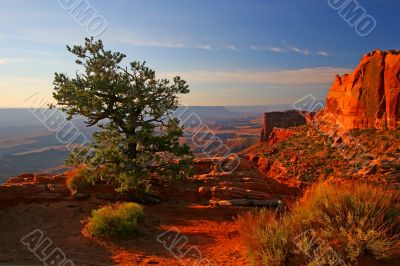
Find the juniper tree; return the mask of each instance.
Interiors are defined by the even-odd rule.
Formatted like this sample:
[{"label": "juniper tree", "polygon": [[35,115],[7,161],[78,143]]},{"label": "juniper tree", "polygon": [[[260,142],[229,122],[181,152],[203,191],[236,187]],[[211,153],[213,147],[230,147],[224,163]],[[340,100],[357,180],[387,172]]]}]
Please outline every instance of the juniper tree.
[{"label": "juniper tree", "polygon": [[105,50],[101,40],[96,41],[92,38],[86,38],[84,46],[67,47],[68,51],[77,57],[76,64],[82,69],[72,77],[62,73],[55,73],[54,83],[55,87],[53,95],[61,109],[67,114],[68,119],[78,116],[83,117],[88,127],[98,126],[100,130],[93,135],[93,140],[89,147],[82,147],[74,151],[67,162],[74,166],[84,166],[82,172],[91,181],[105,179],[119,186],[119,191],[126,191],[132,189],[143,189],[147,188],[152,177],[168,179],[178,179],[188,175],[192,156],[188,146],[179,142],[184,132],[178,120],[172,117],[172,113],[179,107],[179,94],[189,94],[188,84],[178,76],[171,81],[166,79],[157,79],[155,71],[147,67],[144,62],[134,61],[125,66],[121,63],[126,56],[122,53]]}]

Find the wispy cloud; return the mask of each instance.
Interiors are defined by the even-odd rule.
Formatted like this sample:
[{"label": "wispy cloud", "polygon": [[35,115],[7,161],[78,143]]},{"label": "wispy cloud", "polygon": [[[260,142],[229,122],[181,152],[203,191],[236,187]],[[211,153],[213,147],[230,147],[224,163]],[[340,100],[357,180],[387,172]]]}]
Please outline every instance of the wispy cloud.
[{"label": "wispy cloud", "polygon": [[24,50],[10,49],[6,49],[1,51],[12,54],[25,54],[32,55],[47,56],[51,57],[52,56],[61,55],[61,53],[48,51],[36,50]]},{"label": "wispy cloud", "polygon": [[293,52],[291,53],[296,53],[307,56],[311,55],[328,56],[329,56],[329,53],[324,51],[311,51],[310,49],[297,47],[298,46],[291,45],[284,43],[284,45],[277,47],[279,46],[261,46],[253,45],[249,46],[250,49],[258,51],[266,51],[276,53],[288,53]]},{"label": "wispy cloud", "polygon": [[192,46],[188,45],[190,46],[186,46],[186,48],[194,48],[206,50],[212,50],[212,47],[209,45],[198,45]]},{"label": "wispy cloud", "polygon": [[144,41],[128,39],[127,39],[122,40],[122,41],[132,45],[139,46],[153,47],[168,48],[185,48],[185,46],[184,45],[180,43],[164,42],[148,41]]},{"label": "wispy cloud", "polygon": [[14,39],[26,41],[32,42],[43,43],[49,43],[49,41],[43,39],[37,38],[21,35],[16,35],[8,34],[0,32],[0,39]]},{"label": "wispy cloud", "polygon": [[289,45],[287,45],[286,48],[290,51],[300,54],[305,55],[309,55],[311,54],[309,50],[307,49],[303,49],[295,46]]},{"label": "wispy cloud", "polygon": [[268,51],[276,53],[282,53],[286,51],[282,48],[278,47],[274,47],[266,46],[264,47],[260,46],[252,45],[251,44],[250,49],[258,51]]},{"label": "wispy cloud", "polygon": [[318,51],[317,54],[321,56],[329,56],[329,53],[324,51]]},{"label": "wispy cloud", "polygon": [[152,47],[164,48],[183,49],[194,49],[211,50],[212,48],[210,45],[206,44],[195,45],[191,45],[180,42],[157,41],[148,40],[134,39],[133,39],[122,39],[121,41],[135,46]]},{"label": "wispy cloud", "polygon": [[230,46],[226,46],[226,50],[227,49],[234,51],[239,51],[239,50],[236,46],[232,45],[228,45]]},{"label": "wispy cloud", "polygon": [[200,41],[194,39],[188,40],[187,39],[183,40],[178,37],[173,38],[151,35],[147,33],[141,32],[124,31],[120,31],[113,34],[114,38],[112,39],[135,46],[176,49],[193,49],[213,51],[219,51],[226,50],[235,51],[235,52],[239,51],[239,47],[233,43],[228,42],[224,44],[219,43],[203,43]]},{"label": "wispy cloud", "polygon": [[27,64],[40,64],[51,65],[66,66],[70,66],[71,64],[71,63],[60,61],[56,61],[40,60],[25,58],[6,58],[8,59],[0,60],[0,64],[16,64],[20,63]]},{"label": "wispy cloud", "polygon": [[324,84],[328,84],[334,81],[336,74],[342,74],[351,72],[352,69],[328,67],[319,67],[317,68],[308,68],[289,70],[275,70],[253,71],[190,71],[164,72],[159,74],[159,77],[166,77],[170,78],[177,75],[190,82],[203,83],[229,83],[252,84],[266,84],[289,85],[301,85]]},{"label": "wispy cloud", "polygon": [[270,51],[277,53],[281,53],[285,51],[281,48],[277,47],[272,47],[268,49],[270,50],[268,51]]}]

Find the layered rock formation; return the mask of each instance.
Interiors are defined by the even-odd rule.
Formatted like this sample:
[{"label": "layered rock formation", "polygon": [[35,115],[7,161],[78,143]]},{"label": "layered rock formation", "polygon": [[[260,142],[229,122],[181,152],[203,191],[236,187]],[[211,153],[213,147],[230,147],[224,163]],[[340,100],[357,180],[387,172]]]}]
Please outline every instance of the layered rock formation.
[{"label": "layered rock formation", "polygon": [[212,205],[221,205],[260,206],[268,207],[274,205],[279,201],[286,202],[294,195],[298,193],[297,188],[291,188],[274,180],[273,178],[267,177],[258,169],[254,163],[242,159],[240,165],[233,173],[225,173],[217,171],[214,167],[213,159],[209,159],[196,159],[194,165],[194,170],[195,174],[193,179],[186,183],[181,183],[176,186],[172,186],[168,188],[164,187],[160,190],[156,188],[154,192],[162,198],[170,200],[179,200],[183,199],[193,202],[208,202]]},{"label": "layered rock formation", "polygon": [[32,174],[23,174],[10,179],[5,183],[0,186],[0,208],[12,206],[22,203],[36,203],[62,201],[67,199],[71,194],[65,183],[65,175],[60,175]]},{"label": "layered rock formation", "polygon": [[269,137],[269,141],[268,143],[269,145],[273,145],[275,144],[286,140],[290,137],[296,134],[296,132],[295,131],[290,129],[274,128]]},{"label": "layered rock formation", "polygon": [[270,135],[274,128],[287,128],[299,126],[306,124],[305,112],[300,112],[296,110],[288,110],[290,111],[278,112],[270,112],[264,113],[264,123],[263,128],[261,131],[260,141],[265,142],[269,141]]},{"label": "layered rock formation", "polygon": [[161,203],[157,199],[176,201],[185,201],[193,203],[204,203],[208,202],[212,205],[221,205],[258,206],[271,207],[289,201],[298,191],[267,177],[251,162],[242,160],[237,170],[232,173],[219,172],[215,166],[213,157],[208,159],[196,159],[194,165],[194,177],[184,182],[173,184],[161,182],[154,182],[152,195],[137,193],[130,194],[127,199],[124,195],[116,193],[113,186],[105,184],[99,184],[94,187],[90,186],[81,189],[80,193],[72,195],[66,184],[69,173],[57,175],[35,174],[23,174],[10,179],[0,186],[0,209],[7,208],[23,203],[51,203],[63,201],[73,204],[77,202],[97,199],[106,201],[131,200],[142,203]]},{"label": "layered rock formation", "polygon": [[337,125],[345,130],[374,128],[383,129],[388,128],[392,129],[399,126],[400,110],[400,51],[373,51],[363,57],[358,67],[350,74],[346,74],[342,76],[337,76],[327,97],[325,110],[319,116],[319,120],[324,120],[328,123]]}]

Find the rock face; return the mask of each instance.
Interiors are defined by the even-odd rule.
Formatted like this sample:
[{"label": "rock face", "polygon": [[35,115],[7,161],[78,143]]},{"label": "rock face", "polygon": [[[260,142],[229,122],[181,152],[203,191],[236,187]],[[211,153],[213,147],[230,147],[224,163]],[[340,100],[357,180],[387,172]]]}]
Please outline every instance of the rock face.
[{"label": "rock face", "polygon": [[261,131],[261,135],[260,140],[263,142],[267,142],[269,139],[269,137],[274,128],[286,128],[300,126],[306,124],[305,112],[302,113],[296,110],[288,110],[290,111],[278,112],[272,112],[264,113],[264,123],[263,128]]},{"label": "rock face", "polygon": [[52,202],[65,200],[67,198],[71,195],[69,190],[65,184],[65,175],[55,175],[55,176],[43,174],[23,174],[10,179],[5,183],[0,186],[0,208],[13,206],[21,203],[46,202]]},{"label": "rock face", "polygon": [[290,137],[296,134],[296,132],[295,131],[290,129],[274,128],[271,133],[269,137],[269,145],[273,145],[280,142],[287,140]]},{"label": "rock face", "polygon": [[399,126],[400,108],[400,51],[373,51],[363,57],[358,67],[350,74],[346,74],[342,76],[337,76],[327,97],[325,110],[319,115],[329,123],[334,124],[346,130],[353,129],[363,129],[374,128],[383,129],[388,128],[392,129]]},{"label": "rock face", "polygon": [[195,175],[189,182],[177,184],[177,187],[172,186],[168,188],[163,187],[158,192],[162,198],[170,200],[180,200],[184,199],[190,202],[208,202],[212,205],[229,206],[229,205],[252,206],[271,206],[276,205],[278,201],[286,201],[298,193],[297,188],[291,188],[278,182],[272,178],[266,176],[259,170],[254,162],[258,161],[260,158],[256,157],[252,162],[245,160],[241,160],[240,166],[232,173],[225,173],[213,170],[213,163],[212,159],[195,159],[194,168]]}]

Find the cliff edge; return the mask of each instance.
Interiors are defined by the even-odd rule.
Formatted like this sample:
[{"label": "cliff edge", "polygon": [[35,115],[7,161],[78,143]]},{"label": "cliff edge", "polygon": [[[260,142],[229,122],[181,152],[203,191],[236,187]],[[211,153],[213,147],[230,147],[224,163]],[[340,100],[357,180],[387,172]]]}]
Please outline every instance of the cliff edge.
[{"label": "cliff edge", "polygon": [[326,107],[319,116],[324,120],[336,125],[346,130],[375,128],[378,129],[393,129],[399,126],[400,108],[400,51],[382,51],[376,50],[364,56],[358,66],[353,73],[341,76],[337,75],[326,100]]}]

